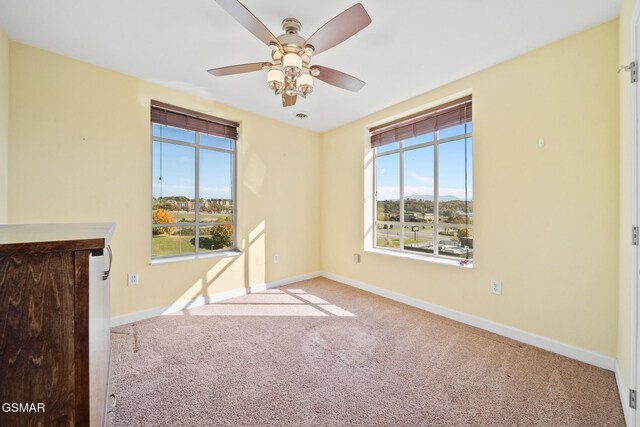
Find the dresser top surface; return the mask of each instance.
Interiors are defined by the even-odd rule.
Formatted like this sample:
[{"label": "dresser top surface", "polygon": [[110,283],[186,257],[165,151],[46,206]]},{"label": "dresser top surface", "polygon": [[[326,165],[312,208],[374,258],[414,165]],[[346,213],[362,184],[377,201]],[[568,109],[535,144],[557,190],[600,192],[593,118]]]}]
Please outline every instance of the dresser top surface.
[{"label": "dresser top surface", "polygon": [[88,223],[86,224],[36,224],[0,225],[0,256],[22,253],[87,250],[104,248],[109,244],[116,224],[106,223]]}]

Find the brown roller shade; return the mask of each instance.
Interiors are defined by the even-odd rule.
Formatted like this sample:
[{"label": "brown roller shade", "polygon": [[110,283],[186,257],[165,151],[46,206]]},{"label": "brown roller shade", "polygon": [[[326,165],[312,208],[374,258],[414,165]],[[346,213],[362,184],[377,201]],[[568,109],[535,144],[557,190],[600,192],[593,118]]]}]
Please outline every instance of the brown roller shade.
[{"label": "brown roller shade", "polygon": [[371,146],[375,148],[398,141],[407,139],[449,127],[466,123],[472,120],[472,104],[471,95],[428,110],[397,120],[375,127],[370,129],[371,135]]},{"label": "brown roller shade", "polygon": [[152,100],[151,103],[151,122],[171,126],[214,135],[221,137],[237,140],[239,123],[200,113]]}]

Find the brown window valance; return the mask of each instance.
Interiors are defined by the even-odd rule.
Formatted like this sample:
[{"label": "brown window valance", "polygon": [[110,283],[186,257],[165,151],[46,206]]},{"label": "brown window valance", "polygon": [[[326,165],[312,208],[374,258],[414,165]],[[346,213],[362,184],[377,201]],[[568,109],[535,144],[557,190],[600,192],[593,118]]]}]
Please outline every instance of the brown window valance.
[{"label": "brown window valance", "polygon": [[151,122],[161,124],[214,135],[225,138],[237,140],[239,123],[216,117],[192,111],[153,100],[151,102]]},{"label": "brown window valance", "polygon": [[375,148],[398,141],[429,133],[438,130],[472,121],[472,100],[470,95],[466,97],[459,99],[419,113],[381,125],[371,128],[371,146]]}]

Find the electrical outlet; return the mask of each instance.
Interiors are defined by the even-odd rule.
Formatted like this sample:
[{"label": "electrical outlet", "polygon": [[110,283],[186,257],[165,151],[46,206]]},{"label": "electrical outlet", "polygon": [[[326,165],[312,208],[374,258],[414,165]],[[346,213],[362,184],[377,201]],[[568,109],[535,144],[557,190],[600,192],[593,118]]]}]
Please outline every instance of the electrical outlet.
[{"label": "electrical outlet", "polygon": [[360,263],[361,259],[360,254],[357,253],[353,255],[353,262],[356,263]]},{"label": "electrical outlet", "polygon": [[277,254],[275,255],[274,256],[274,263],[276,263],[276,265],[279,261],[279,255]]},{"label": "electrical outlet", "polygon": [[128,287],[129,286],[137,286],[139,283],[139,279],[137,271],[132,273],[128,273],[127,280]]},{"label": "electrical outlet", "polygon": [[502,291],[502,284],[499,280],[492,279],[490,285],[490,292],[493,294],[497,295],[501,295]]}]

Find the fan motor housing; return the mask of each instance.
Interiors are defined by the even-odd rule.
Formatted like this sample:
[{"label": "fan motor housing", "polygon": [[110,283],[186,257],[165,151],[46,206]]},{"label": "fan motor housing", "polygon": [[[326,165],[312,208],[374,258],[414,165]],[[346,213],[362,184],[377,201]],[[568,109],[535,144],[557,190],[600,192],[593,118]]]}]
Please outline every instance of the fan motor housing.
[{"label": "fan motor housing", "polygon": [[292,18],[287,18],[282,21],[283,34],[277,37],[278,41],[282,47],[282,51],[275,51],[272,56],[275,62],[279,61],[284,54],[291,53],[300,55],[304,65],[308,66],[310,59],[308,54],[302,52],[305,40],[299,33],[302,26],[299,20]]}]

